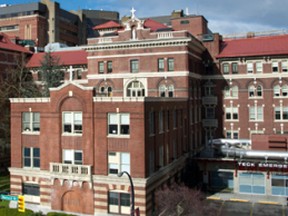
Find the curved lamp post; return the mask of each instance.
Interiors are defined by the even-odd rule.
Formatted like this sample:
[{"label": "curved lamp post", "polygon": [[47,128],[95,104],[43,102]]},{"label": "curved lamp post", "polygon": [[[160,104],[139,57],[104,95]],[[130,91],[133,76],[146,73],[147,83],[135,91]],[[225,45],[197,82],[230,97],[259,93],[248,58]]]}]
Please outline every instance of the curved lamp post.
[{"label": "curved lamp post", "polygon": [[134,199],[135,201],[134,192],[134,187],[132,179],[130,175],[127,171],[124,171],[117,174],[118,177],[122,177],[123,174],[126,174],[128,176],[130,183],[131,188],[130,193],[130,215],[133,216],[134,216],[134,206],[135,202]]}]

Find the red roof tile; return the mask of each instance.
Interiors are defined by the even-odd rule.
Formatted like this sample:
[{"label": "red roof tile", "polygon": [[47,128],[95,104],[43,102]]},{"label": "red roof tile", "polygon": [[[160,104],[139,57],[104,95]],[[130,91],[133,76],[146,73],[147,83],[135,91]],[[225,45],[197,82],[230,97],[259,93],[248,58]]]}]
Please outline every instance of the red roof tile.
[{"label": "red roof tile", "polygon": [[8,35],[4,34],[5,33],[0,33],[0,49],[8,50],[17,52],[30,53],[32,53],[29,50],[21,46],[14,43],[9,39]]},{"label": "red roof tile", "polygon": [[122,26],[118,23],[114,21],[108,21],[108,22],[98,25],[92,28],[95,30],[105,29],[114,28],[122,28]]},{"label": "red roof tile", "polygon": [[152,19],[149,18],[145,20],[144,22],[144,26],[145,28],[149,28],[152,30],[150,31],[155,31],[159,29],[163,29],[168,28],[167,26],[163,24]]},{"label": "red roof tile", "polygon": [[[76,50],[71,51],[67,51],[51,52],[52,56],[57,56],[59,59],[59,65],[61,66],[80,65],[87,65],[87,52],[83,50]],[[37,67],[41,67],[41,60],[42,62],[44,55],[47,53],[35,53],[28,62],[26,66],[26,67],[30,68]]]},{"label": "red roof tile", "polygon": [[259,37],[240,39],[236,39],[226,40],[222,42],[222,45],[220,53],[216,58],[235,57],[257,56],[272,55],[277,55],[288,54],[288,35],[277,35],[279,36]]}]

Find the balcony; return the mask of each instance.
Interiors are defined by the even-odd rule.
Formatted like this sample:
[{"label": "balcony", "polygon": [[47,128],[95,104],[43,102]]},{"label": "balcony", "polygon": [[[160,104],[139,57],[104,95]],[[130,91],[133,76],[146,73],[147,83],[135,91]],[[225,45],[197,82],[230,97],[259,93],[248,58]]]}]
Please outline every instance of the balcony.
[{"label": "balcony", "polygon": [[76,176],[90,176],[91,174],[91,166],[89,165],[76,165],[72,164],[56,163],[50,163],[50,172],[53,174]]},{"label": "balcony", "polygon": [[202,105],[217,105],[218,100],[216,96],[204,96],[202,99]]},{"label": "balcony", "polygon": [[217,128],[218,126],[218,120],[216,119],[203,119],[202,122],[202,126],[205,127],[210,127]]}]

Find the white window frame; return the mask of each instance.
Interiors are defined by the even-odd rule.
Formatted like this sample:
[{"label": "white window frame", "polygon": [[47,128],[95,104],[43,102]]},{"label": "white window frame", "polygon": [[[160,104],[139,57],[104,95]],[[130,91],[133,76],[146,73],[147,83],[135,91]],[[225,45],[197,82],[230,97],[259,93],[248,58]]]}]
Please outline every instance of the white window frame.
[{"label": "white window frame", "polygon": [[129,137],[130,135],[130,114],[128,113],[108,113],[107,121],[108,125],[108,136],[124,136]]},{"label": "white window frame", "polygon": [[254,66],[253,62],[247,62],[247,73],[254,73]]},{"label": "white window frame", "polygon": [[[81,136],[83,132],[83,115],[81,111],[63,111],[62,114],[62,133],[65,135],[79,135]],[[70,124],[70,131],[69,128],[64,128],[67,126],[69,127]],[[70,117],[67,116],[70,115]],[[66,118],[71,118],[69,119]]]},{"label": "white window frame", "polygon": [[256,73],[263,73],[263,63],[261,62],[256,62]]},{"label": "white window frame", "polygon": [[22,132],[25,133],[40,133],[40,112],[23,112],[22,115]]},{"label": "white window frame", "polygon": [[281,62],[281,71],[284,73],[288,72],[288,61],[286,60],[285,60]]},{"label": "white window frame", "polygon": [[[40,148],[30,147],[23,147],[23,167],[26,168],[36,169],[40,169],[41,161],[41,155]],[[35,166],[35,160],[39,160],[39,166]],[[35,156],[35,150],[38,150],[39,152],[39,156]],[[30,165],[28,166],[24,164],[26,164],[25,160],[29,160]],[[26,154],[25,148],[26,150],[27,148],[27,152],[29,152],[29,156],[24,154]]]},{"label": "white window frame", "polygon": [[280,97],[281,95],[281,89],[280,85],[275,85],[273,88],[273,96],[276,97]]},{"label": "white window frame", "polygon": [[279,62],[275,61],[273,61],[271,65],[272,66],[271,70],[272,68],[272,73],[278,73],[279,71]]},{"label": "white window frame", "polygon": [[[225,117],[226,121],[238,121],[239,119],[239,111],[238,107],[225,107]],[[227,114],[230,114],[231,118],[227,118]],[[238,115],[237,116],[237,118],[234,118],[234,114]]]},{"label": "white window frame", "polygon": [[[83,152],[82,150],[68,149],[63,149],[62,152],[62,163],[66,164],[81,165],[83,164]],[[82,155],[81,156],[81,160],[77,160],[76,158],[76,154]]]},{"label": "white window frame", "polygon": [[131,167],[131,157],[129,152],[109,152],[108,155],[108,175],[116,175],[121,172],[125,171],[129,173],[130,173]]},{"label": "white window frame", "polygon": [[[226,133],[226,138],[229,139],[239,139],[239,131],[237,130],[227,130]],[[231,134],[232,135],[228,136],[229,132]]]},{"label": "white window frame", "polygon": [[264,112],[263,106],[250,106],[249,109],[249,121],[263,121],[264,119],[264,114],[263,110]]}]

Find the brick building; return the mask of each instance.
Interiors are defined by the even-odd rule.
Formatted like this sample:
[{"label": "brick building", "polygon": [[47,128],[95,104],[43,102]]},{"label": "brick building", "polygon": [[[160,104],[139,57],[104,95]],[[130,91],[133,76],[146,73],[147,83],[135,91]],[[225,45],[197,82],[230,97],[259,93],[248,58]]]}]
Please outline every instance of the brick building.
[{"label": "brick building", "polygon": [[93,36],[92,27],[97,24],[105,22],[108,20],[112,20],[119,21],[119,12],[91,10],[67,11],[61,8],[58,2],[47,0],[41,0],[40,2],[12,5],[4,4],[0,6],[0,31],[4,32],[12,38],[18,43],[22,45],[28,45],[33,47],[35,46],[44,48],[45,44],[57,42],[63,43],[69,46],[74,46],[84,44],[86,44],[87,38]]},{"label": "brick building", "polygon": [[[202,56],[206,49],[188,30],[173,31],[161,23],[152,20],[140,21],[132,10],[132,16],[124,22],[121,29],[117,28],[111,34],[111,28],[115,28],[114,21],[102,26],[102,37],[91,38],[83,48],[87,54],[85,76],[78,80],[72,78],[73,71],[85,65],[85,61],[72,65],[73,61],[63,61],[63,68],[70,69],[67,75],[68,80],[61,86],[50,89],[50,98],[11,98],[11,127],[13,131],[11,141],[12,154],[10,171],[11,177],[11,194],[24,194],[27,202],[40,206],[46,206],[51,209],[90,214],[130,214],[130,183],[126,177],[118,178],[117,173],[124,171],[129,172],[133,180],[135,189],[135,207],[139,208],[141,215],[151,215],[155,207],[155,191],[161,186],[180,181],[188,159],[201,150],[202,144],[201,107],[201,74],[203,70]],[[38,65],[42,54],[35,54],[28,64],[36,78]],[[54,53],[62,58],[66,58],[68,51]],[[80,55],[78,49],[71,57],[76,60]]]}]

